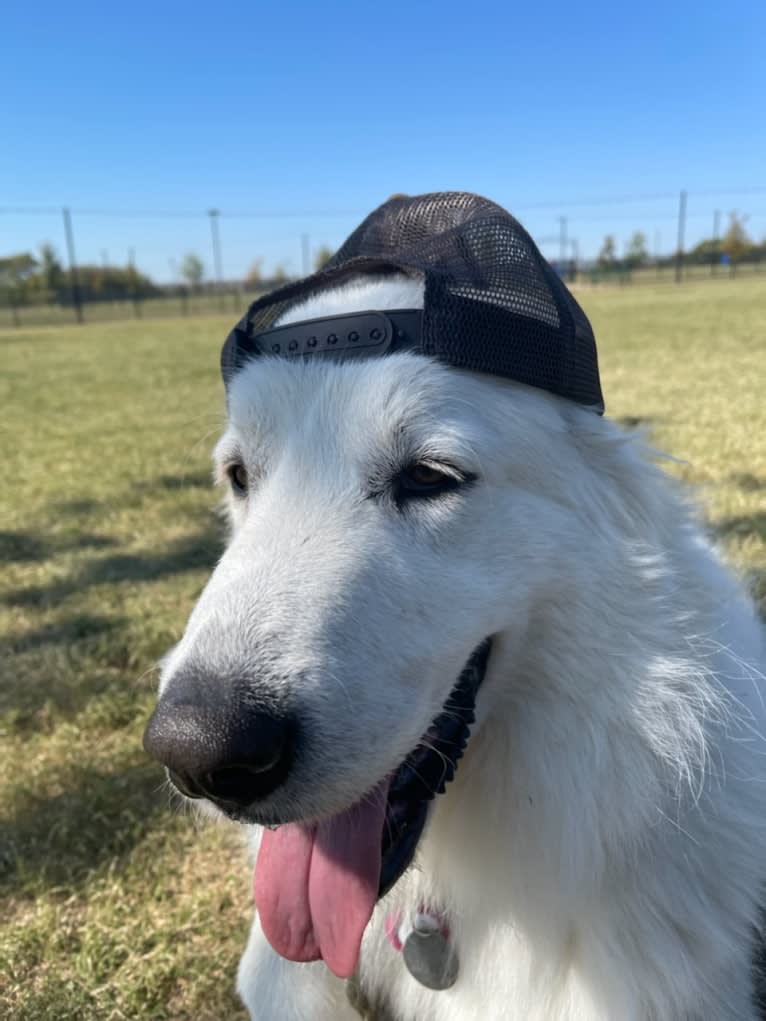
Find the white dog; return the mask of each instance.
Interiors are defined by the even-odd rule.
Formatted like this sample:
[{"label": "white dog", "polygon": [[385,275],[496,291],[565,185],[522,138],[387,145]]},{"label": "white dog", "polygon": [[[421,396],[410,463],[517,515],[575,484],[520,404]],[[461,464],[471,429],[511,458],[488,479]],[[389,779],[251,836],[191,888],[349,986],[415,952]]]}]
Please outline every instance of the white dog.
[{"label": "white dog", "polygon": [[[510,381],[453,368],[419,354],[396,353],[353,363],[257,359],[238,372],[230,386],[228,427],[216,450],[217,472],[228,493],[232,537],[163,673],[153,751],[167,762],[182,792],[211,799],[238,818],[281,826],[264,833],[254,878],[259,912],[239,969],[238,989],[254,1021],[343,1021],[357,1017],[345,980],[354,973],[355,1002],[396,1021],[755,1021],[753,962],[766,857],[762,626],[747,598],[701,534],[676,484],[650,462],[641,440],[571,401]],[[463,668],[491,637],[486,674],[475,692],[476,721],[454,780],[432,802],[412,867],[377,901],[387,787],[403,760],[438,737],[432,721],[447,718]],[[292,308],[286,322],[361,310],[423,307],[418,279],[362,277]],[[433,988],[401,950],[423,938],[449,966]],[[251,731],[238,732],[242,713],[255,713],[262,754],[240,766]],[[260,798],[254,815],[236,808],[241,783],[253,782]],[[210,781],[222,744],[240,748]],[[256,851],[264,830],[252,828]]]}]

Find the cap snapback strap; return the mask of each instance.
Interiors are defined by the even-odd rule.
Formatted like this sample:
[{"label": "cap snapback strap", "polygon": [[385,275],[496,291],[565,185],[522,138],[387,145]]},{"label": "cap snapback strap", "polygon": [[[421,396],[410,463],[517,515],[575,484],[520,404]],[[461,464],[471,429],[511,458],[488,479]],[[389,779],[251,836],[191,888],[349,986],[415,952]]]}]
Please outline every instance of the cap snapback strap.
[{"label": "cap snapback strap", "polygon": [[246,321],[237,325],[228,338],[227,347],[239,366],[246,358],[267,355],[285,357],[304,357],[328,355],[345,359],[349,357],[367,358],[393,351],[417,349],[421,343],[423,311],[418,308],[380,311],[372,310],[305,320],[252,334]]}]

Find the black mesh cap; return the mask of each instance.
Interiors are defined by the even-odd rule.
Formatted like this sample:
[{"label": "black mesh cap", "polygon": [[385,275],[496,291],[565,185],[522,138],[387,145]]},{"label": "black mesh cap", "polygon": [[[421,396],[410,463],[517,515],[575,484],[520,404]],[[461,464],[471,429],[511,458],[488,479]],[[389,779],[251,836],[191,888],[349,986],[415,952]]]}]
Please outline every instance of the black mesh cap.
[{"label": "black mesh cap", "polygon": [[604,409],[594,335],[586,315],[520,223],[497,204],[471,193],[448,192],[393,197],[371,213],[356,229],[322,270],[256,300],[226,341],[220,362],[226,384],[245,358],[258,354],[245,341],[270,329],[286,311],[311,295],[340,285],[358,274],[399,272],[424,278],[424,303],[419,350],[457,367],[503,376],[553,392],[602,413]]}]

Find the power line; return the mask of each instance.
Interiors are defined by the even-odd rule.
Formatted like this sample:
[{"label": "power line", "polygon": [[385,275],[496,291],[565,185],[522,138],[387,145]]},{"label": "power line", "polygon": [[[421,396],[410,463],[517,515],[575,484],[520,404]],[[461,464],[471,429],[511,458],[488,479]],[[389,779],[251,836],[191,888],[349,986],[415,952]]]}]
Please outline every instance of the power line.
[{"label": "power line", "polygon": [[[85,217],[143,218],[162,219],[206,219],[210,214],[206,211],[176,210],[135,210],[99,208],[72,208],[72,214]],[[360,209],[352,210],[292,210],[254,211],[241,211],[227,212],[220,210],[219,215],[228,219],[295,219],[315,217],[325,217],[330,218],[365,215]],[[60,209],[52,207],[18,206],[1,206],[0,214],[25,215],[60,215]]]},{"label": "power line", "polygon": [[734,189],[716,189],[701,191],[695,191],[691,193],[696,197],[704,197],[727,196],[757,194],[766,194],[766,186],[754,186],[754,187]]},{"label": "power line", "polygon": [[[513,203],[512,208],[518,210],[547,210],[583,208],[616,205],[627,205],[632,203],[677,200],[678,191],[640,193],[582,198],[566,198],[525,203]],[[368,210],[356,209],[291,209],[270,210],[235,210],[227,212],[220,210],[219,216],[229,219],[278,219],[339,218],[363,215]],[[133,218],[202,219],[209,216],[208,211],[200,210],[73,208],[72,213],[79,216],[98,217]],[[722,197],[735,197],[766,194],[766,185],[696,190],[687,189],[688,194],[695,198]],[[0,206],[0,214],[27,215],[60,215],[60,207],[28,206]]]}]

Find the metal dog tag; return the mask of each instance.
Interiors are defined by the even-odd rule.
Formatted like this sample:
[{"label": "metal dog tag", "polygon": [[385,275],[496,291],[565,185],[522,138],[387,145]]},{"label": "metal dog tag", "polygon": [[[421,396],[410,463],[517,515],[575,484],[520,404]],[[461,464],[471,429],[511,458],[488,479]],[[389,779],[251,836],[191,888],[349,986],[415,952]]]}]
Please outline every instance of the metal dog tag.
[{"label": "metal dog tag", "polygon": [[[414,927],[403,943],[402,951],[405,963],[410,973],[415,979],[426,987],[435,990],[444,990],[450,988],[457,981],[459,966],[457,956],[443,932],[424,921],[428,916],[418,916]],[[425,924],[417,924],[422,920]]]}]

